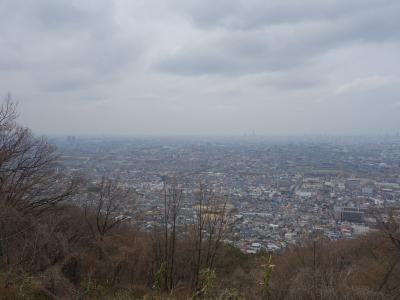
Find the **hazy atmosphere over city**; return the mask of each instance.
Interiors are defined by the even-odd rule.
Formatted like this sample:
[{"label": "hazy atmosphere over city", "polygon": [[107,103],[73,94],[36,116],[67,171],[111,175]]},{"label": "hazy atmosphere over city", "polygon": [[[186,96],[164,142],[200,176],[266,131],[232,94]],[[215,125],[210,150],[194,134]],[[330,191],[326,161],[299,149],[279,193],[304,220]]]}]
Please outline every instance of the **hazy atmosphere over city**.
[{"label": "hazy atmosphere over city", "polygon": [[195,300],[400,300],[400,0],[0,0],[0,299]]},{"label": "hazy atmosphere over city", "polygon": [[346,134],[396,134],[400,129],[400,57],[400,2],[396,0],[310,1],[218,0],[211,1],[171,0],[167,1],[93,0],[89,1],[53,0],[0,0],[0,93],[4,95],[9,91],[19,104],[20,121],[39,134],[187,135],[192,134],[242,135],[254,132],[261,135]]}]

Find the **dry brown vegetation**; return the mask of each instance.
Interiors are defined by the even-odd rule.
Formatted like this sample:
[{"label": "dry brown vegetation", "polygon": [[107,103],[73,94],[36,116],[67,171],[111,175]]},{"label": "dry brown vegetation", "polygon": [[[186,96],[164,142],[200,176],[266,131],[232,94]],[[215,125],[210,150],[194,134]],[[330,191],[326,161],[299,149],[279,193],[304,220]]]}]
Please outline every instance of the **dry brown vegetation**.
[{"label": "dry brown vegetation", "polygon": [[20,127],[16,122],[15,104],[7,100],[0,109],[0,299],[400,299],[400,244],[399,223],[393,215],[387,222],[382,223],[381,230],[358,240],[332,242],[322,239],[311,241],[266,260],[265,255],[249,256],[230,246],[221,243],[222,238],[229,226],[225,208],[226,198],[214,194],[201,185],[197,195],[196,213],[190,226],[178,226],[178,221],[183,194],[177,182],[166,183],[164,190],[164,202],[162,220],[152,233],[144,233],[137,229],[134,223],[118,215],[118,205],[132,195],[115,182],[105,179],[90,191],[93,196],[84,208],[69,206],[64,202],[71,194],[79,192],[74,181],[63,177],[56,169],[56,156],[53,148],[43,139],[35,138],[28,129]]},{"label": "dry brown vegetation", "polygon": [[356,240],[331,242],[323,240],[312,241],[306,247],[298,247],[286,252],[283,256],[273,258],[275,266],[273,272],[270,288],[271,299],[400,299],[400,267],[398,260],[400,253],[390,240],[381,231]]}]

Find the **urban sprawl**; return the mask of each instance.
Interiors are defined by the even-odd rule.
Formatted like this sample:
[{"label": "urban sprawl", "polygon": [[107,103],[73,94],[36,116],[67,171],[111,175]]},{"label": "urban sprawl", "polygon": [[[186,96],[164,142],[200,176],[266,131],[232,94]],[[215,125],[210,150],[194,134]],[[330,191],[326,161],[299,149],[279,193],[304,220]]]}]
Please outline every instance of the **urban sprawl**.
[{"label": "urban sprawl", "polygon": [[[143,230],[150,230],[158,222],[162,204],[162,190],[166,177],[174,177],[184,189],[185,198],[178,221],[182,224],[189,221],[193,214],[195,201],[193,196],[201,183],[227,197],[232,227],[224,240],[248,253],[256,253],[261,250],[279,252],[308,238],[323,236],[332,240],[355,238],[375,229],[400,203],[400,140],[399,136],[377,137],[320,137],[284,138],[264,138],[252,135],[238,138],[150,137],[137,138],[59,137],[53,139],[60,151],[60,166],[66,174],[82,174],[94,183],[105,176],[117,179],[134,190],[137,197],[133,203],[127,202],[121,209],[121,214],[134,218],[140,210]],[[73,199],[80,205],[83,199]]]}]

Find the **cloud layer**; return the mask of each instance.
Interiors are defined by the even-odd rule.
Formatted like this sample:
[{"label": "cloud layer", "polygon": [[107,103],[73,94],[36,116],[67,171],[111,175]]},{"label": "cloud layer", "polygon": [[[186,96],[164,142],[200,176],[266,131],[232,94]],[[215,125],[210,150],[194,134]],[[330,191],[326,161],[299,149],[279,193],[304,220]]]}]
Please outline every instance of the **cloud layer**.
[{"label": "cloud layer", "polygon": [[204,0],[133,1],[125,0],[30,0],[24,1],[0,0],[0,92],[4,94],[9,90],[20,103],[21,120],[40,134],[240,134],[253,131],[262,134],[380,134],[394,133],[400,130],[399,110],[400,56],[400,2],[393,0],[316,1]]}]

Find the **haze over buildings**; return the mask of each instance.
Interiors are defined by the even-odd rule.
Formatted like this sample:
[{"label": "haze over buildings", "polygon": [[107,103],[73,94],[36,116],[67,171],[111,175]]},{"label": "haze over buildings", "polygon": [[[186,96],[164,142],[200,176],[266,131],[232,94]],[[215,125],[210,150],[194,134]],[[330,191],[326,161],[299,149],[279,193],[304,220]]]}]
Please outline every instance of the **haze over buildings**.
[{"label": "haze over buildings", "polygon": [[1,0],[0,5],[0,94],[11,92],[18,102],[22,122],[41,134],[242,134],[254,131],[258,134],[291,135],[302,134],[392,134],[399,131],[400,93],[400,2],[395,0],[313,1],[265,1],[257,0],[235,1],[230,0],[208,1],[172,0],[168,1],[50,0]]}]

